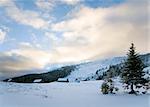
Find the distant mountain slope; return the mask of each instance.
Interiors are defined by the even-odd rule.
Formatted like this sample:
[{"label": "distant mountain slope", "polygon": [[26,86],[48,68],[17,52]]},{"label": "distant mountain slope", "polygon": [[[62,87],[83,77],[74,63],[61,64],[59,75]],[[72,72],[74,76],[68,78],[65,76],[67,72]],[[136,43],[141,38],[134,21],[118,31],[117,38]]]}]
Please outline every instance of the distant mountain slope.
[{"label": "distant mountain slope", "polygon": [[[125,57],[113,57],[115,58],[111,58],[103,60],[99,60],[91,62],[89,62],[73,65],[61,67],[46,73],[34,74],[30,74],[22,76],[9,79],[3,80],[6,81],[16,82],[25,83],[31,83],[35,81],[33,80],[40,79],[42,80],[39,82],[45,83],[55,81],[59,80],[57,79],[59,78],[65,78],[70,80],[68,81],[76,81],[78,78],[79,82],[81,80],[89,80],[98,78],[96,77],[98,73],[100,75],[106,72],[109,72],[110,66],[114,65],[113,66],[112,68],[114,69],[121,66],[121,63],[127,58]],[[148,71],[149,73],[150,61],[150,53],[147,54],[141,55],[140,56],[141,58],[145,65],[146,65],[145,69],[146,73]]]},{"label": "distant mountain slope", "polygon": [[41,83],[47,83],[55,81],[59,80],[57,79],[59,78],[63,78],[69,75],[75,68],[75,66],[64,66],[66,67],[62,67],[58,69],[56,69],[46,73],[34,74],[30,74],[21,76],[8,79],[6,79],[3,81],[10,82],[25,83],[33,83],[35,80],[40,79],[42,80],[38,82]]}]

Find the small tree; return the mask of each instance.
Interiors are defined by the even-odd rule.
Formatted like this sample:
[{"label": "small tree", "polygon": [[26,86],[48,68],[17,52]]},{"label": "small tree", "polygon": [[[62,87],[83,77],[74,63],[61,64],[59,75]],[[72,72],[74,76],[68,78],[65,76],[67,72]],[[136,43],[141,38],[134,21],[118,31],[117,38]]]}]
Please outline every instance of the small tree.
[{"label": "small tree", "polygon": [[108,79],[107,79],[102,83],[101,88],[101,92],[104,94],[106,94],[110,93],[111,94],[115,94],[114,90],[115,91],[117,92],[119,89],[118,88],[114,86],[114,81],[110,78]]},{"label": "small tree", "polygon": [[112,79],[108,79],[109,87],[109,91],[112,95],[115,87],[114,86],[113,80]]},{"label": "small tree", "polygon": [[145,73],[143,71],[144,65],[139,56],[135,51],[135,48],[133,43],[132,43],[128,53],[127,54],[127,59],[124,63],[123,70],[121,75],[123,83],[127,84],[128,88],[129,86],[131,90],[129,93],[130,94],[136,94],[136,92],[134,90],[134,86],[138,85],[139,84],[143,84],[144,80],[145,81],[144,77]]},{"label": "small tree", "polygon": [[104,94],[108,94],[109,92],[109,86],[106,81],[102,83],[101,88],[101,92]]}]

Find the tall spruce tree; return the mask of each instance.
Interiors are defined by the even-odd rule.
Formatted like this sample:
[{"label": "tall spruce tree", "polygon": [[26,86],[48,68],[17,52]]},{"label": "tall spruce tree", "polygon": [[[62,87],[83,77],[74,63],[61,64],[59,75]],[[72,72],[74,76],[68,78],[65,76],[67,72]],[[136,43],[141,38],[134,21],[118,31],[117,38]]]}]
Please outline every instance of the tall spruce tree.
[{"label": "tall spruce tree", "polygon": [[132,43],[128,53],[127,54],[127,58],[125,62],[124,61],[124,65],[121,77],[122,77],[123,83],[127,84],[128,88],[129,86],[131,90],[129,93],[130,94],[135,94],[136,92],[134,90],[134,86],[141,84],[142,85],[145,81],[144,77],[145,73],[143,72],[144,66],[144,65],[138,54],[136,53],[135,48],[133,43]]}]

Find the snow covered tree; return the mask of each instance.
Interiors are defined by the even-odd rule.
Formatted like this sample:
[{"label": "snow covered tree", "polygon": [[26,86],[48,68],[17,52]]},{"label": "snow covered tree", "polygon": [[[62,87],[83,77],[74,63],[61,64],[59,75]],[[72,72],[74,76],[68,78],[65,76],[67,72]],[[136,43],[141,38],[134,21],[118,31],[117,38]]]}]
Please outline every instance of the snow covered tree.
[{"label": "snow covered tree", "polygon": [[106,81],[102,83],[101,88],[101,92],[104,94],[108,94],[109,92],[109,86]]},{"label": "snow covered tree", "polygon": [[109,79],[105,79],[101,86],[101,92],[104,94],[110,94],[108,93],[113,94],[115,94],[114,90],[115,91],[117,92],[119,89],[118,88],[114,86],[114,82],[110,77]]},{"label": "snow covered tree", "polygon": [[144,77],[145,73],[143,72],[144,66],[144,65],[139,56],[136,52],[135,49],[134,44],[132,43],[128,53],[127,54],[127,58],[125,62],[124,63],[123,70],[121,75],[123,83],[127,84],[127,87],[130,87],[131,92],[130,90],[129,94],[136,94],[135,89],[134,91],[134,86],[141,84],[141,85],[143,84],[145,80]]}]

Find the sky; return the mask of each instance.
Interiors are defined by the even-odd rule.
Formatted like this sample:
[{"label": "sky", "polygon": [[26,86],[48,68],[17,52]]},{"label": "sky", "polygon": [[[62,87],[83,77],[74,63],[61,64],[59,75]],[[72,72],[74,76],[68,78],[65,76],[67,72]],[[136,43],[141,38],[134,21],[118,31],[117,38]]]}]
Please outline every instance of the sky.
[{"label": "sky", "polygon": [[33,72],[38,72],[46,70],[50,67],[55,64],[66,63],[74,63],[86,61],[90,61],[100,59],[118,56],[125,56],[128,49],[131,43],[134,43],[136,47],[138,52],[142,54],[150,52],[150,45],[148,41],[150,41],[149,33],[150,27],[149,17],[150,13],[149,9],[150,3],[148,0],[0,0],[0,78],[15,76],[22,74],[25,74]]}]

